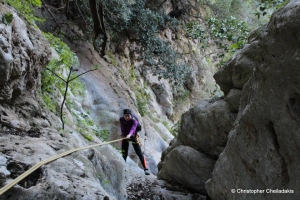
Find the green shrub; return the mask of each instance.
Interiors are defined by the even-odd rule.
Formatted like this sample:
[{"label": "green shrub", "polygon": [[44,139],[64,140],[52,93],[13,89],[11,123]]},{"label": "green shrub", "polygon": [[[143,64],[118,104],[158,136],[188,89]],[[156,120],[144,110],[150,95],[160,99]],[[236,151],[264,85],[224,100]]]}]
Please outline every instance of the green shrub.
[{"label": "green shrub", "polygon": [[249,30],[246,23],[242,21],[237,20],[236,17],[230,16],[229,18],[221,19],[222,20],[212,17],[210,17],[206,18],[206,22],[209,28],[209,33],[212,37],[218,46],[226,50],[226,51],[230,50],[234,50],[242,48],[245,43],[247,42],[247,38],[249,34]]},{"label": "green shrub", "polygon": [[4,14],[2,18],[2,22],[7,25],[11,23],[13,19],[13,15],[11,13],[7,13],[5,14]]},{"label": "green shrub", "polygon": [[198,39],[202,42],[205,42],[207,39],[206,32],[204,28],[202,26],[198,21],[192,21],[187,23],[185,29],[186,33],[186,37],[194,39]]},{"label": "green shrub", "polygon": [[95,130],[94,131],[95,135],[101,139],[101,140],[106,141],[109,139],[109,135],[110,135],[109,131],[107,129],[103,129],[101,130],[97,129]]},{"label": "green shrub", "polygon": [[171,130],[170,126],[168,121],[164,120],[163,119],[162,124],[169,130]]},{"label": "green shrub", "polygon": [[83,135],[87,140],[92,141],[94,140],[92,136],[86,133],[83,134]]},{"label": "green shrub", "polygon": [[181,122],[182,121],[178,121],[171,129],[171,131],[170,131],[173,136],[176,137],[177,137]]},{"label": "green shrub", "polygon": [[[69,73],[70,67],[78,65],[78,61],[77,57],[74,52],[71,51],[67,44],[66,44],[60,39],[54,36],[50,33],[43,33],[46,38],[50,44],[52,48],[55,49],[59,56],[58,60],[51,60],[47,66],[42,72],[42,81],[41,88],[43,93],[55,94],[56,87],[62,95],[65,90],[65,82],[61,80],[66,78],[62,75],[65,73]],[[79,79],[74,79],[69,86],[70,89],[75,96],[84,96],[85,87],[84,86]],[[71,78],[73,78],[77,75],[72,73]],[[58,77],[51,72],[53,72],[60,76]]]},{"label": "green shrub", "polygon": [[[161,40],[158,36],[159,33],[166,28],[167,22],[170,26],[174,27],[179,24],[176,20],[171,18],[160,12],[153,11],[145,7],[146,0],[138,0],[133,3],[126,3],[126,1],[112,0],[114,1],[104,0],[103,3],[105,6],[105,12],[107,23],[114,37],[118,38],[122,35],[127,35],[131,39],[137,42],[137,44],[141,45],[141,48],[136,50],[140,56],[138,59],[144,60],[144,67],[153,72],[153,74],[161,78],[169,79],[172,84],[182,85],[185,77],[190,71],[190,67],[186,64],[180,61],[180,55],[176,53],[168,42]],[[115,41],[113,37],[111,41]]]},{"label": "green shrub", "polygon": [[183,87],[178,87],[174,93],[174,99],[175,103],[174,105],[182,104],[182,103],[186,102],[189,98],[191,94],[189,90],[188,90]]},{"label": "green shrub", "polygon": [[147,100],[142,97],[141,95],[137,94],[136,93],[137,99],[137,106],[138,110],[141,115],[141,116],[145,116],[147,112],[148,108],[147,110]]},{"label": "green shrub", "polygon": [[34,24],[34,22],[42,22],[45,20],[40,18],[39,18],[35,16],[34,12],[33,7],[41,7],[42,3],[42,1],[40,0],[6,0],[6,3],[13,7],[23,16],[32,24]]},{"label": "green shrub", "polygon": [[107,52],[107,54],[111,60],[113,66],[115,67],[119,66],[118,65],[117,61],[113,53],[111,52]]},{"label": "green shrub", "polygon": [[291,0],[260,0],[260,1],[257,8],[256,12],[253,14],[259,18],[268,14],[270,14],[275,10],[287,4]]}]

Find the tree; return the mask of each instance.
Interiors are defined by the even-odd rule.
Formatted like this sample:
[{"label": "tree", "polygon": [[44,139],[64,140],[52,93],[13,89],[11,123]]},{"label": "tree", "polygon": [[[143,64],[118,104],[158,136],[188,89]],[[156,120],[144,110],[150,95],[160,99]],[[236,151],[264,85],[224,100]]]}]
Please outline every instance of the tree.
[{"label": "tree", "polygon": [[98,10],[96,0],[89,0],[89,3],[92,17],[94,26],[93,43],[95,49],[97,49],[96,45],[96,41],[99,35],[102,35],[104,39],[102,40],[104,40],[102,44],[101,53],[100,55],[103,57],[105,55],[105,51],[108,39],[109,38],[105,28],[104,20],[103,5],[102,0],[100,0],[98,7]]},{"label": "tree", "polygon": [[[119,0],[91,0],[87,1],[83,0],[73,0],[75,1],[66,0],[65,4],[64,11],[67,16],[79,16],[83,18],[88,29],[86,36],[91,40],[96,50],[97,48],[97,44],[101,43],[100,48],[100,55],[104,57],[108,44],[108,40],[113,46],[121,47],[120,42],[126,40],[137,43],[139,48],[134,49],[139,56],[139,60],[144,61],[144,67],[150,70],[160,78],[169,79],[173,84],[182,85],[185,79],[185,76],[190,72],[190,68],[187,64],[183,62],[182,56],[174,51],[169,42],[163,40],[159,37],[159,33],[163,31],[168,26],[173,26],[175,23],[180,24],[177,20],[166,15],[163,12],[151,10],[145,6],[146,0],[127,1]],[[70,21],[73,17],[69,17]]]},{"label": "tree", "polygon": [[59,75],[49,68],[46,68],[46,70],[48,70],[61,80],[65,84],[65,88],[64,92],[63,99],[60,109],[60,116],[62,124],[62,128],[64,131],[64,125],[65,125],[63,117],[63,109],[65,102],[67,98],[67,93],[69,88],[69,84],[76,79],[81,76],[87,73],[98,69],[96,68],[94,68],[85,72],[82,73],[72,78],[71,76],[72,72],[77,71],[79,71],[72,66],[69,68],[69,72],[66,80],[64,79]]}]

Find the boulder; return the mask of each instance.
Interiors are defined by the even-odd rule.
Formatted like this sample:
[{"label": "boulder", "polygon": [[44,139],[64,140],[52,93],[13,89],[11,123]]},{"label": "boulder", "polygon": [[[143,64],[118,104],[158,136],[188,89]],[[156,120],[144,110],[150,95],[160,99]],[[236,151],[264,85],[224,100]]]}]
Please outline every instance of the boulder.
[{"label": "boulder", "polygon": [[237,116],[233,109],[229,103],[223,99],[214,99],[210,100],[204,100],[196,106],[192,108],[182,116],[181,125],[178,136],[178,140],[180,140],[183,145],[189,146],[200,152],[202,152],[216,159],[223,150],[226,144],[227,140],[227,136],[231,129],[234,121]]},{"label": "boulder", "polygon": [[179,145],[170,152],[167,155],[162,163],[162,167],[159,172],[158,175],[159,178],[167,180],[171,182],[175,181],[176,182],[182,184],[199,192],[202,194],[206,194],[205,183],[211,176],[212,171],[215,163],[215,160],[204,154],[197,151],[191,147]]},{"label": "boulder", "polygon": [[207,195],[204,182],[210,178],[216,160],[224,149],[227,141],[227,136],[233,126],[233,123],[237,115],[237,114],[229,103],[223,99],[217,98],[219,99],[205,100],[182,115],[181,124],[177,138],[173,140],[169,147],[162,153],[162,159],[158,166],[158,178],[179,183],[185,185],[202,194]]}]

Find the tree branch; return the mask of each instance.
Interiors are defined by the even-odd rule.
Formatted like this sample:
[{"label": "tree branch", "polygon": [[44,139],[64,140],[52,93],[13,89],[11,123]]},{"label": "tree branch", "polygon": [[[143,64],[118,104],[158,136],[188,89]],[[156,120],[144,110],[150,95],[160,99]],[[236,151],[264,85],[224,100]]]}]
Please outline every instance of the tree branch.
[{"label": "tree branch", "polygon": [[156,9],[157,10],[168,0],[164,0]]},{"label": "tree branch", "polygon": [[79,77],[89,72],[97,70],[98,69],[92,69],[87,71],[83,73],[82,73],[75,77],[69,80],[69,82],[70,82]]},{"label": "tree branch", "polygon": [[44,68],[52,73],[64,82],[66,83],[66,81],[54,72],[48,68],[46,68],[48,67]]},{"label": "tree branch", "polygon": [[70,69],[70,70],[67,80],[66,82],[65,80],[66,85],[66,89],[65,89],[63,101],[61,105],[61,114],[62,128],[64,131],[64,127],[63,112],[63,107],[66,100],[67,93],[69,84],[70,81],[69,81],[73,68],[72,66]]},{"label": "tree branch", "polygon": [[48,12],[49,12],[56,24],[60,31],[61,27],[60,24],[59,24],[53,14],[48,7],[48,5],[43,1],[45,0],[41,0],[44,6]]}]

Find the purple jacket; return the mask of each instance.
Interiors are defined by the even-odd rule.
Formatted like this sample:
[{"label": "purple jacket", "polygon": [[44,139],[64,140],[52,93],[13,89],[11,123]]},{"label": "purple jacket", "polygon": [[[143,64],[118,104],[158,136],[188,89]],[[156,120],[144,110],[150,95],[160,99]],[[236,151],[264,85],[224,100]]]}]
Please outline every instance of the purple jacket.
[{"label": "purple jacket", "polygon": [[128,135],[132,136],[136,133],[136,129],[138,124],[138,121],[134,119],[131,119],[127,121],[123,118],[125,117],[120,117],[119,122],[120,120],[121,132],[122,132],[121,135],[122,136],[126,137]]}]

